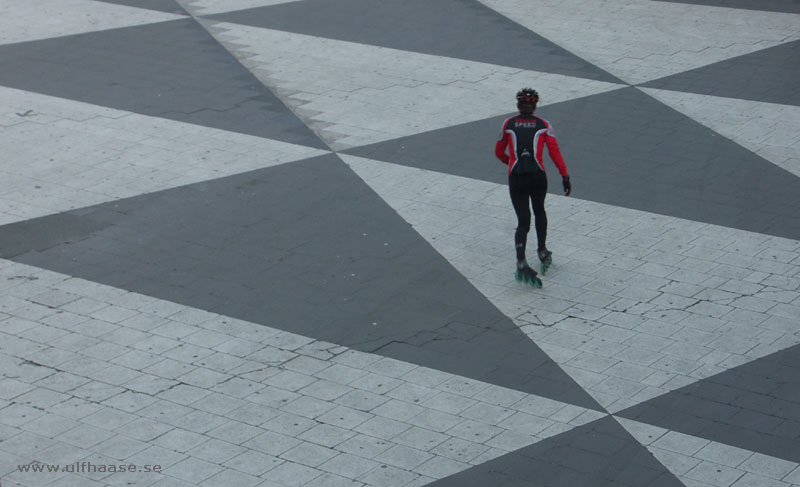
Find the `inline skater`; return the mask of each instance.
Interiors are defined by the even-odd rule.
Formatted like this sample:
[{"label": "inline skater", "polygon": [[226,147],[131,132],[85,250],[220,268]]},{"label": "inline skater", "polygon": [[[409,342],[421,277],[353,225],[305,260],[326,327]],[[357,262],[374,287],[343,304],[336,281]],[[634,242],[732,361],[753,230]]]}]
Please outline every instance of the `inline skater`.
[{"label": "inline skater", "polygon": [[550,123],[544,119],[534,115],[539,99],[538,93],[530,88],[523,88],[516,95],[519,114],[508,118],[503,124],[501,133],[495,147],[495,155],[502,162],[508,165],[510,198],[518,220],[515,236],[517,267],[515,276],[517,280],[526,282],[536,287],[541,287],[542,283],[537,274],[526,262],[526,246],[531,220],[531,207],[533,211],[538,246],[537,255],[541,263],[541,271],[544,276],[552,261],[552,253],[546,248],[547,220],[544,204],[547,188],[547,179],[543,159],[545,145],[550,157],[562,177],[562,185],[566,196],[571,195],[571,184],[569,175]]}]

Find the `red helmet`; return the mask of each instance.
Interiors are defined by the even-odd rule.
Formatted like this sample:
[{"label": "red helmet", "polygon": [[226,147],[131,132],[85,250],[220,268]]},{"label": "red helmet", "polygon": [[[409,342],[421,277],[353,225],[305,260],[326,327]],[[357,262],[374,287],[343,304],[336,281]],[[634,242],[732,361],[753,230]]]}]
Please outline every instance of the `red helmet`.
[{"label": "red helmet", "polygon": [[539,97],[538,93],[534,90],[530,88],[523,88],[517,92],[516,96],[518,103],[524,103],[535,104],[539,101]]}]

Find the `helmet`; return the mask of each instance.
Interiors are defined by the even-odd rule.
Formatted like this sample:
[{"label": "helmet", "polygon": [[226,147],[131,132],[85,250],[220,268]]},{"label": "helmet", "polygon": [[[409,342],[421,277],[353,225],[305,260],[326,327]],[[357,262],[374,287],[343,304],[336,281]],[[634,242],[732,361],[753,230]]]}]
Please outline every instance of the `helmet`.
[{"label": "helmet", "polygon": [[531,88],[523,88],[517,92],[516,97],[518,103],[525,103],[536,104],[539,100],[539,96],[537,92]]}]

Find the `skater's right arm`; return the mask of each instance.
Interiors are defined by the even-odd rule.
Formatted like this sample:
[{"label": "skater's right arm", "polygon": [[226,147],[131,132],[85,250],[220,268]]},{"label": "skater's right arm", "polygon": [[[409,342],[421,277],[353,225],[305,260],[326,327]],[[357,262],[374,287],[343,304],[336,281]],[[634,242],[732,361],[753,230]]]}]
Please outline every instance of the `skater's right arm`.
[{"label": "skater's right arm", "polygon": [[506,120],[503,124],[499,139],[496,143],[495,150],[495,154],[498,159],[502,162],[508,166],[510,158],[507,153],[507,149],[509,146],[509,136],[506,131],[508,120]]},{"label": "skater's right arm", "polygon": [[509,157],[506,151],[508,144],[506,137],[505,137],[497,142],[495,148],[495,154],[498,159],[502,162],[507,165],[509,162]]}]

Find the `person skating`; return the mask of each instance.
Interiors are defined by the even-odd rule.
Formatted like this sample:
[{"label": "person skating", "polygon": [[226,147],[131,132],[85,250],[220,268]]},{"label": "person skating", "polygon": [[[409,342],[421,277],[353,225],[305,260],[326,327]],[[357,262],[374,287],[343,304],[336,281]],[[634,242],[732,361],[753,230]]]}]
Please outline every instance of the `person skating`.
[{"label": "person skating", "polygon": [[518,114],[507,119],[503,124],[500,137],[495,146],[495,155],[502,162],[508,165],[509,189],[511,199],[518,221],[515,233],[515,242],[517,265],[516,276],[517,280],[526,282],[537,287],[541,287],[541,281],[526,260],[526,246],[531,220],[531,206],[533,210],[538,247],[537,256],[541,263],[541,271],[544,275],[552,262],[552,253],[546,248],[547,220],[544,204],[547,188],[547,179],[545,170],[543,153],[546,146],[551,159],[562,177],[562,183],[565,195],[569,196],[571,192],[571,184],[569,175],[550,123],[544,119],[534,115],[539,99],[538,93],[530,88],[523,88],[516,94]]}]

